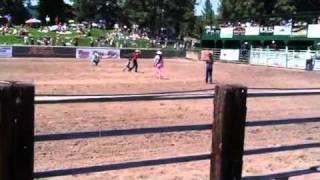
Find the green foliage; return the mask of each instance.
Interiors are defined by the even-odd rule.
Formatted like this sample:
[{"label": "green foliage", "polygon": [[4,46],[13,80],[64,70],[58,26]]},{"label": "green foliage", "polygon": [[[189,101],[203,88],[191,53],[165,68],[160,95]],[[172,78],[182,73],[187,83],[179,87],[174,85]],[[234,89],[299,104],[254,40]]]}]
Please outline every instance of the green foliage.
[{"label": "green foliage", "polygon": [[25,2],[22,0],[0,0],[0,13],[1,15],[10,14],[12,17],[12,23],[16,24],[20,24],[25,22],[23,21],[26,20],[29,16],[29,15],[26,9],[23,4]]},{"label": "green foliage", "polygon": [[215,17],[215,12],[214,12],[212,4],[210,0],[206,0],[205,3],[205,4],[204,8],[202,12],[202,17],[203,15],[205,25],[209,25],[212,26],[214,25]]},{"label": "green foliage", "polygon": [[293,0],[222,0],[221,3],[220,11],[223,19],[224,18],[232,19],[239,18],[254,18],[262,16],[274,15],[287,13],[288,14],[293,13],[296,9],[296,7]]},{"label": "green foliage", "polygon": [[65,21],[64,20],[66,13],[66,6],[63,0],[39,0],[39,10],[38,8],[40,18],[44,24],[46,22],[45,20],[46,16],[49,16],[50,18],[50,24],[54,24],[55,23],[55,19],[58,18],[60,22],[61,21]]},{"label": "green foliage", "polygon": [[21,44],[23,43],[23,39],[20,37],[15,36],[11,35],[7,35],[9,36],[0,36],[0,44],[11,44],[9,45],[14,44]]}]

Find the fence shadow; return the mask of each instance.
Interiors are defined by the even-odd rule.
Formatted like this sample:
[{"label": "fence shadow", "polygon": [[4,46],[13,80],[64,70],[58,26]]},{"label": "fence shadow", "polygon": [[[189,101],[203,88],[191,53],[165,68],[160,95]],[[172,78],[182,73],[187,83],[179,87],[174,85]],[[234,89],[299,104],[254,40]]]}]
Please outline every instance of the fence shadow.
[{"label": "fence shadow", "polygon": [[319,167],[311,167],[311,168],[300,170],[293,171],[287,172],[277,173],[268,175],[258,176],[250,176],[242,178],[244,180],[262,180],[279,179],[288,179],[289,177],[300,176],[316,173],[319,173]]},{"label": "fence shadow", "polygon": [[263,148],[259,149],[247,150],[244,151],[244,155],[248,156],[249,155],[254,155],[270,153],[274,153],[288,151],[302,150],[305,149],[320,148],[320,143],[311,143],[309,144],[304,144],[290,145],[277,147]]},{"label": "fence shadow", "polygon": [[54,170],[50,171],[38,172],[34,173],[34,178],[43,178],[61,176],[74,175],[91,173],[115,170],[127,169],[132,168],[143,167],[161,165],[170,164],[183,163],[196,161],[209,160],[211,156],[210,154],[204,154],[202,155],[198,155],[181,157],[167,158],[163,159],[149,160],[133,162],[120,163],[116,164],[105,165],[86,167],[80,168],[66,169]]},{"label": "fence shadow", "polygon": [[300,118],[290,119],[272,120],[254,121],[250,121],[246,122],[246,127],[266,126],[286,125],[291,124],[297,124],[314,123],[320,123],[320,117],[310,117],[308,118]]}]

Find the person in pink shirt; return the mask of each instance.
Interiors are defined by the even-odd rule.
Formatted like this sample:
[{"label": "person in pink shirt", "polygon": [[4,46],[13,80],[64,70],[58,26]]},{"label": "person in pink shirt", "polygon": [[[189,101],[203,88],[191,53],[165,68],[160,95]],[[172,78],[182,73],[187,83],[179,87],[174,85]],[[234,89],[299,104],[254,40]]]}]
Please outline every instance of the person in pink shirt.
[{"label": "person in pink shirt", "polygon": [[157,75],[159,78],[160,79],[164,79],[163,72],[164,65],[164,61],[163,58],[162,53],[161,51],[157,51],[156,54],[155,58],[154,59],[154,65]]}]

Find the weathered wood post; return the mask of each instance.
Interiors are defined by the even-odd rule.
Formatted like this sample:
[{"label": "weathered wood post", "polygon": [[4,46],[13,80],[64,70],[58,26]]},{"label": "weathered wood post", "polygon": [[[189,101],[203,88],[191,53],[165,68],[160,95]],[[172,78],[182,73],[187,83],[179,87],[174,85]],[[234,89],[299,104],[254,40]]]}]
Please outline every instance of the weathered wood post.
[{"label": "weathered wood post", "polygon": [[242,175],[242,166],[243,162],[242,159],[244,148],[245,127],[246,115],[246,108],[247,88],[242,86],[236,85],[218,85],[215,90],[214,109],[214,119],[212,137],[212,156],[211,163],[210,180],[240,180]]},{"label": "weathered wood post", "polygon": [[33,174],[34,140],[34,93],[35,95],[34,85],[20,82],[0,82],[0,180],[33,180]]}]

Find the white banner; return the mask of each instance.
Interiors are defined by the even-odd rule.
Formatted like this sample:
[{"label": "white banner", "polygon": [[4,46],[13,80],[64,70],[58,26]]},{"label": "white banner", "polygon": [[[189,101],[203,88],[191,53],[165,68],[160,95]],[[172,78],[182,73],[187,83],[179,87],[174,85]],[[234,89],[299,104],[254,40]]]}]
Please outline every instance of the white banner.
[{"label": "white banner", "polygon": [[196,60],[200,60],[201,56],[200,58],[201,54],[199,51],[187,51],[186,54],[186,58],[189,59]]},{"label": "white banner", "polygon": [[79,59],[89,59],[92,55],[94,52],[98,52],[102,59],[120,59],[120,49],[113,49],[95,48],[78,48],[80,49],[76,49],[76,58]]},{"label": "white banner", "polygon": [[314,69],[316,71],[320,71],[320,60],[315,60]]},{"label": "white banner", "polygon": [[211,50],[202,50],[200,56],[200,60],[209,60],[209,54],[214,52]]},{"label": "white banner", "polygon": [[239,49],[221,49],[220,60],[233,61],[239,61]]},{"label": "white banner", "polygon": [[220,38],[233,38],[233,27],[228,27],[230,28],[221,28],[220,34]]},{"label": "white banner", "polygon": [[10,46],[0,46],[0,58],[8,58],[12,57],[12,47]]},{"label": "white banner", "polygon": [[274,35],[291,35],[292,29],[292,27],[290,26],[274,26]]},{"label": "white banner", "polygon": [[267,56],[267,64],[268,66],[281,67],[285,68],[287,65],[287,55],[285,51],[269,51],[268,55]]},{"label": "white banner", "polygon": [[307,37],[310,38],[320,38],[320,24],[309,24],[308,29],[308,33]]},{"label": "white banner", "polygon": [[306,67],[306,52],[289,52],[288,55],[288,61],[287,66],[288,68],[297,69],[305,69]]},{"label": "white banner", "polygon": [[286,60],[287,60],[287,56],[285,51],[275,51],[263,49],[252,49],[250,53],[250,64],[259,65],[269,66],[280,67],[286,67],[287,63]]},{"label": "white banner", "polygon": [[267,52],[265,50],[261,49],[255,49],[250,51],[250,64],[259,65],[265,65],[266,67],[267,63],[267,54],[266,56]]},{"label": "white banner", "polygon": [[246,27],[245,34],[247,36],[258,36],[260,33],[260,27]]}]

